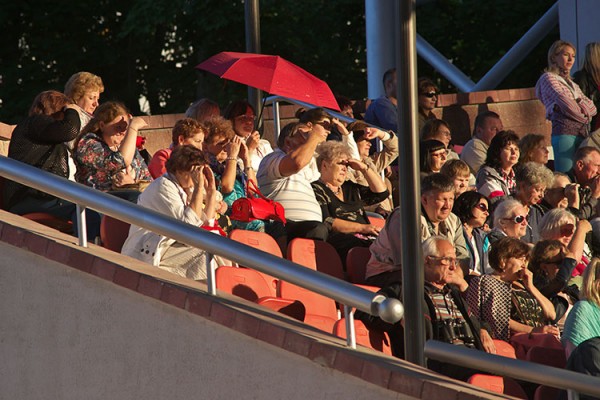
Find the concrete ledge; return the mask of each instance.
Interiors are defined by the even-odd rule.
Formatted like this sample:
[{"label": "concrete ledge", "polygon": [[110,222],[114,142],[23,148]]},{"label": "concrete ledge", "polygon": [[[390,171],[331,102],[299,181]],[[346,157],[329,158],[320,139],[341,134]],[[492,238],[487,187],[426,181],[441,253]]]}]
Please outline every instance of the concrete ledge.
[{"label": "concrete ledge", "polygon": [[492,399],[501,397],[447,378],[406,362],[363,347],[354,352],[344,346],[345,341],[292,319],[236,297],[223,293],[217,298],[207,294],[205,285],[179,277],[135,260],[93,245],[88,248],[78,247],[74,238],[15,215],[2,211],[0,215],[0,241],[45,258],[94,276],[141,295],[138,301],[159,301],[237,332],[247,337],[255,339],[301,357],[329,369],[344,373],[396,394],[400,398]]}]

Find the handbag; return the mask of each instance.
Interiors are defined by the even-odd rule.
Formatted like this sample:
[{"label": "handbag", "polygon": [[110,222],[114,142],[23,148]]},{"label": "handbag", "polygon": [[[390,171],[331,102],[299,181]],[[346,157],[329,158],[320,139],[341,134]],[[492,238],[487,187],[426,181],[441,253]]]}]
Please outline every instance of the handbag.
[{"label": "handbag", "polygon": [[248,180],[246,188],[246,197],[240,198],[234,201],[231,207],[231,219],[243,222],[249,222],[257,219],[262,220],[273,220],[281,222],[285,225],[286,221],[284,208],[281,204],[264,196],[259,190],[256,185],[252,180]]}]

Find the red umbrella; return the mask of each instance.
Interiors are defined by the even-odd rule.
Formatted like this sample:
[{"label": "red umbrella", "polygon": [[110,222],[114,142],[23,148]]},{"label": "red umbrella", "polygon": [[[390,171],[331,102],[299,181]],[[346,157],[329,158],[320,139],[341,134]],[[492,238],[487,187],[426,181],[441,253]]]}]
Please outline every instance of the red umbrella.
[{"label": "red umbrella", "polygon": [[195,68],[205,70],[226,79],[244,84],[272,94],[290,98],[312,104],[316,106],[325,107],[339,111],[339,107],[335,98],[328,85],[323,81],[294,64],[278,56],[249,53],[221,52],[199,64]]}]

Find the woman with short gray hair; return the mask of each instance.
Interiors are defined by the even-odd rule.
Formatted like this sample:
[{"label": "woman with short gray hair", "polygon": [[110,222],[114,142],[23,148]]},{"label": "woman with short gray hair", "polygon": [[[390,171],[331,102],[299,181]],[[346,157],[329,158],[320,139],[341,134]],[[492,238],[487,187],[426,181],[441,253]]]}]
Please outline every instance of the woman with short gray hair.
[{"label": "woman with short gray hair", "polygon": [[526,233],[522,239],[526,242],[534,244],[540,240],[538,226],[544,214],[544,210],[539,204],[543,199],[545,194],[546,188],[551,187],[554,181],[554,177],[551,170],[536,162],[531,161],[523,164],[518,170],[516,174],[516,190],[514,197],[522,203],[526,207],[527,211],[528,222]]}]

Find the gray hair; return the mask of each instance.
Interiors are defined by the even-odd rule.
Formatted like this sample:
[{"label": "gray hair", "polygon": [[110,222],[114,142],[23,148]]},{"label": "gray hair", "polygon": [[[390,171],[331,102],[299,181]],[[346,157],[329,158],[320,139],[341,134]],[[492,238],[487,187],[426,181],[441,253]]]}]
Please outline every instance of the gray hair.
[{"label": "gray hair", "polygon": [[557,239],[560,235],[560,228],[566,224],[576,224],[576,217],[566,209],[556,208],[547,212],[543,217],[538,226],[539,233],[542,240]]},{"label": "gray hair", "polygon": [[536,162],[531,161],[523,164],[518,170],[515,177],[517,184],[536,185],[543,185],[546,187],[551,187],[554,181],[554,176],[551,170],[544,166]]},{"label": "gray hair", "polygon": [[322,161],[326,161],[330,163],[341,158],[342,156],[346,156],[351,159],[351,151],[350,147],[342,142],[336,141],[330,140],[332,141],[326,141],[320,144],[316,149],[318,155],[316,160],[319,171],[321,170]]},{"label": "gray hair", "polygon": [[510,218],[512,213],[515,208],[519,207],[523,207],[523,204],[517,200],[511,199],[506,199],[497,204],[494,212],[493,219],[493,227],[500,227],[500,221],[505,218]]},{"label": "gray hair", "polygon": [[428,238],[422,242],[423,257],[432,256],[439,256],[438,245],[439,241],[445,241],[449,243],[454,247],[454,244],[446,237],[439,235],[435,235]]}]

